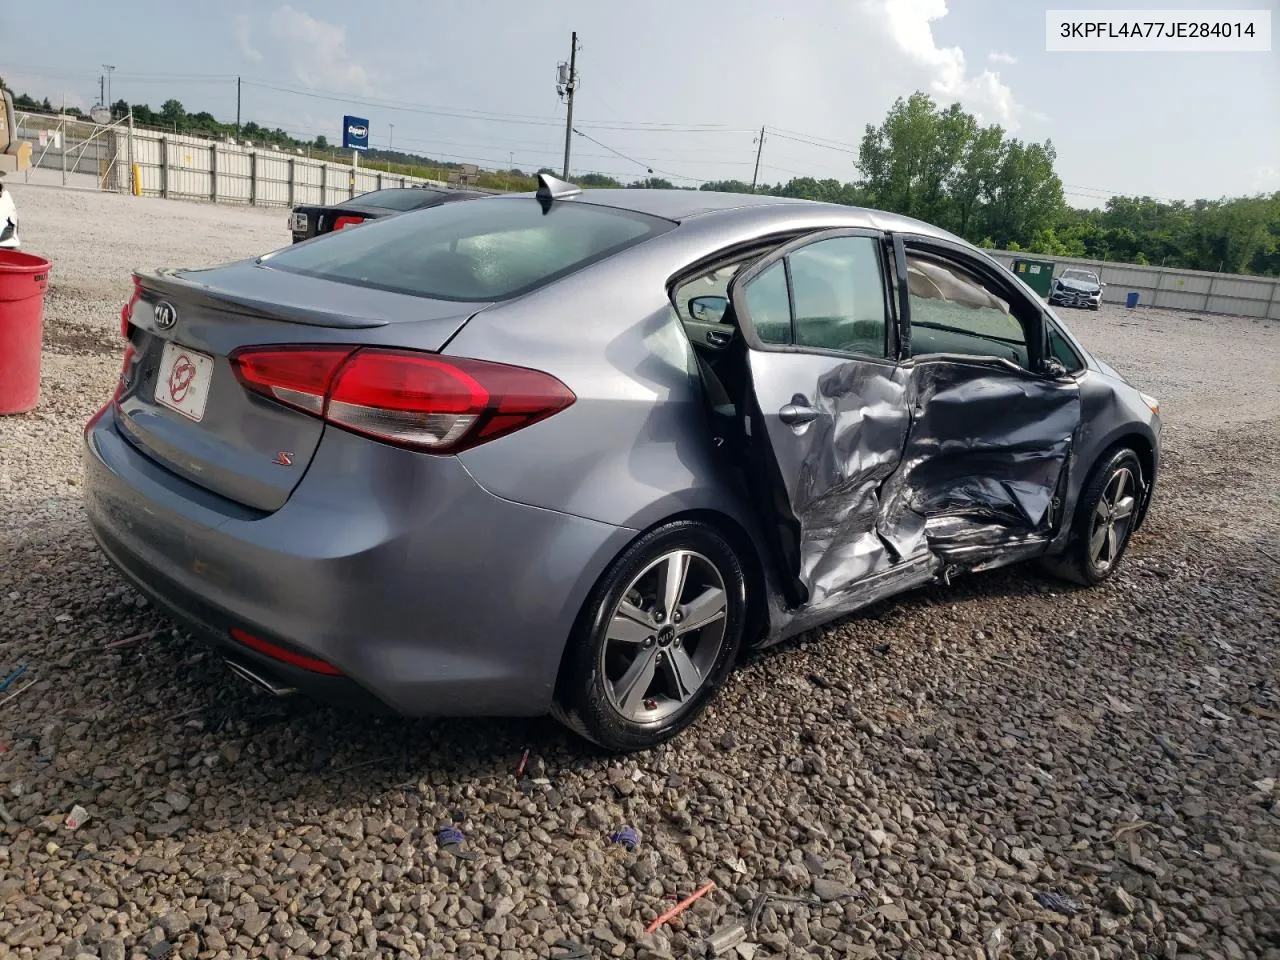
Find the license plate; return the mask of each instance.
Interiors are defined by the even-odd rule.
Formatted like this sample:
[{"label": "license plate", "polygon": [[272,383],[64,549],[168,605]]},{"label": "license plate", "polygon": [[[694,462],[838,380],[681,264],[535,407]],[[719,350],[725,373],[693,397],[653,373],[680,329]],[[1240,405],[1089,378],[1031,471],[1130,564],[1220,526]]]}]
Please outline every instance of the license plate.
[{"label": "license plate", "polygon": [[165,343],[155,387],[155,401],[196,422],[202,421],[213,376],[214,361],[212,357],[173,343]]},{"label": "license plate", "polygon": [[306,232],[308,225],[308,218],[306,213],[294,213],[292,216],[292,230],[295,232]]}]

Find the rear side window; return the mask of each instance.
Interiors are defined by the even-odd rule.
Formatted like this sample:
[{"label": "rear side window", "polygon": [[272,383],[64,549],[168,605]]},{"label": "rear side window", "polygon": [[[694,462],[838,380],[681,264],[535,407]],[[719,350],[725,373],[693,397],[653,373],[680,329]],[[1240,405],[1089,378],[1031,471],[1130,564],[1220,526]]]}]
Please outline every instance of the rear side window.
[{"label": "rear side window", "polygon": [[258,262],[272,268],[360,286],[439,299],[465,301],[503,300],[518,296],[675,227],[673,222],[637,213],[571,201],[553,203],[546,211],[534,198],[495,198],[449,203],[372,222],[271,254]]}]

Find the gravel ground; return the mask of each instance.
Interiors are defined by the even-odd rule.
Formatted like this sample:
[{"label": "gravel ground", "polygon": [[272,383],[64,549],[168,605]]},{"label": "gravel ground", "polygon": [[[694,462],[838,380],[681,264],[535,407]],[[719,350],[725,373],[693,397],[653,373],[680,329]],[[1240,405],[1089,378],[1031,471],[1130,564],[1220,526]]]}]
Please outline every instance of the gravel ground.
[{"label": "gravel ground", "polygon": [[[230,209],[16,186],[27,246],[55,261],[47,318],[43,404],[33,415],[0,420],[0,675],[24,663],[27,670],[0,699],[0,957],[252,956],[547,957],[562,936],[585,944],[591,957],[693,957],[707,934],[737,922],[754,930],[730,957],[1280,957],[1280,503],[1280,328],[1253,320],[1112,309],[1066,317],[1090,347],[1164,401],[1167,461],[1152,514],[1113,581],[1086,592],[1017,568],[916,591],[748,662],[697,726],[678,742],[626,760],[599,757],[551,723],[370,720],[303,703],[276,703],[233,681],[216,660],[157,616],[98,556],[82,518],[77,484],[79,428],[110,390],[118,365],[118,312],[134,265],[210,263],[287,243],[284,212]],[[711,879],[718,887],[653,937],[642,933],[649,920]],[[441,850],[435,832],[450,823],[466,833],[462,850]],[[624,824],[640,835],[634,854],[607,841]],[[62,823],[75,804],[89,816],[74,832]],[[527,747],[526,780],[514,774]]]}]

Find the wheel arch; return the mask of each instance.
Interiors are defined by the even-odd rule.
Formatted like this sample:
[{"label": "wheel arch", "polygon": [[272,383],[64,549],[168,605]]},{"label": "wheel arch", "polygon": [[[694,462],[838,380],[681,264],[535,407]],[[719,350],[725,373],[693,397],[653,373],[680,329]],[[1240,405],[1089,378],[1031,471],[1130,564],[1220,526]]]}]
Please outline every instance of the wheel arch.
[{"label": "wheel arch", "polygon": [[[633,536],[619,546],[612,556],[602,567],[584,597],[572,627],[575,634],[584,628],[584,620],[596,614],[590,607],[600,585],[616,561],[639,540],[654,530],[671,523],[683,521],[695,521],[709,526],[726,538],[742,566],[746,585],[747,610],[741,652],[746,651],[756,645],[760,637],[766,634],[769,626],[768,581],[761,552],[756,540],[748,529],[729,513],[705,507],[687,509],[664,517],[635,532]],[[566,672],[566,664],[573,646],[566,637],[556,675],[557,692]]]},{"label": "wheel arch", "polygon": [[1108,438],[1101,446],[1089,464],[1078,489],[1082,491],[1086,489],[1098,470],[1118,451],[1123,448],[1131,449],[1139,460],[1143,475],[1143,495],[1133,529],[1138,530],[1142,525],[1152,498],[1157,467],[1156,448],[1151,438],[1137,430],[1130,429]]}]

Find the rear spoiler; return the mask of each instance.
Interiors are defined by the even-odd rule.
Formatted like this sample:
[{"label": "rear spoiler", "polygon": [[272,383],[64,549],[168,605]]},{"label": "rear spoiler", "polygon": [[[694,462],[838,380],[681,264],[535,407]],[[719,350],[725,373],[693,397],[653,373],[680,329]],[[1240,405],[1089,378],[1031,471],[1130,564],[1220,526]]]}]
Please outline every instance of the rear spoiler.
[{"label": "rear spoiler", "polygon": [[180,275],[188,271],[197,272],[191,268],[162,268],[134,271],[135,282],[140,289],[155,296],[180,298],[184,302],[219,310],[229,314],[307,324],[323,327],[353,329],[387,326],[386,319],[353,317],[349,314],[326,310],[312,305],[264,300],[214,287]]}]

